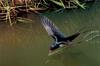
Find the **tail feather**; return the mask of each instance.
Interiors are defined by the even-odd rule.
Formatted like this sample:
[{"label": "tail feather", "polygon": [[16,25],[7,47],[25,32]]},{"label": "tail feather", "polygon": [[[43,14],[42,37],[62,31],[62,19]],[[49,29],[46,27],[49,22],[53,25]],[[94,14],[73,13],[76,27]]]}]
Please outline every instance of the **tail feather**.
[{"label": "tail feather", "polygon": [[68,37],[66,37],[66,40],[71,41],[72,41],[81,34],[79,33],[80,32],[76,33]]}]

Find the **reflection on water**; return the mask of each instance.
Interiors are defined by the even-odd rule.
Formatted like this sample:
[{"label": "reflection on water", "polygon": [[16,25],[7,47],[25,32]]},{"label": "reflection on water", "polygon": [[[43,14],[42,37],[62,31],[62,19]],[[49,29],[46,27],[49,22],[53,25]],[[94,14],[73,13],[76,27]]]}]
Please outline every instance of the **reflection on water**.
[{"label": "reflection on water", "polygon": [[[76,44],[74,47],[66,48],[61,51],[58,53],[48,57],[48,48],[50,43],[52,43],[52,40],[50,36],[49,38],[47,33],[40,23],[39,18],[37,15],[31,15],[27,17],[33,20],[33,22],[29,23],[18,23],[12,27],[9,26],[4,24],[0,24],[0,60],[0,66],[34,66],[32,65],[39,66],[100,66],[100,50],[100,37],[96,37],[96,38],[87,42],[85,41],[81,42],[78,46],[77,43],[73,43]],[[63,13],[58,14],[56,13],[48,14],[44,14],[48,17],[59,27],[59,29],[67,35],[70,35],[74,33],[80,29],[82,27],[86,26],[85,29],[89,29],[86,27],[90,27],[94,29],[95,30],[100,31],[100,18],[99,20],[100,14],[100,7],[99,2],[95,2],[92,7],[85,10],[81,9],[80,10],[78,9],[68,10]],[[82,37],[88,34],[83,35],[83,34],[74,41],[78,41],[82,39]],[[90,36],[86,39],[93,37],[91,36],[95,36],[93,34],[94,34],[98,35],[95,33],[91,34],[92,35],[88,35]]]}]

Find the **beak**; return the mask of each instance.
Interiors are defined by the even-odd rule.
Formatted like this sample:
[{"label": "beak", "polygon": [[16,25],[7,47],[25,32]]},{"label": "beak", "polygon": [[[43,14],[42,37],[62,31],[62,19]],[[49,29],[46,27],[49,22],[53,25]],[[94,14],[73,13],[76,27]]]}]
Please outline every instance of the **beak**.
[{"label": "beak", "polygon": [[48,56],[54,55],[55,54],[59,52],[61,50],[54,51],[56,50],[49,50],[49,52]]},{"label": "beak", "polygon": [[48,56],[52,55],[52,53],[53,51],[49,49],[49,51]]},{"label": "beak", "polygon": [[54,52],[51,50],[49,50],[49,53]]}]

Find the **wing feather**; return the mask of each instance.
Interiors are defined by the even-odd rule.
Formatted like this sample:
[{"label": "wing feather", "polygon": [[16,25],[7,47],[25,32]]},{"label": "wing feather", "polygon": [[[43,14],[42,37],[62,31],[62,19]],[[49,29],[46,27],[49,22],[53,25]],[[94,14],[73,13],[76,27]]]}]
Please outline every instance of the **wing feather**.
[{"label": "wing feather", "polygon": [[56,36],[65,37],[63,33],[60,31],[59,30],[57,27],[58,26],[55,26],[53,22],[46,17],[44,16],[40,16],[41,22],[44,28],[45,28],[49,35],[54,36]]}]

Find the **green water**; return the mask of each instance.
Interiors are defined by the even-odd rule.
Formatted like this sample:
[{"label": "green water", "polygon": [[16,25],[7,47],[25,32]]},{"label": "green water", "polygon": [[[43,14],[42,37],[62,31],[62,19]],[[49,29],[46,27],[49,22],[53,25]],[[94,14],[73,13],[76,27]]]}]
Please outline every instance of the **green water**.
[{"label": "green water", "polygon": [[[64,50],[58,53],[60,54],[56,54],[52,56],[48,57],[48,48],[49,46],[52,42],[53,41],[51,37],[49,37],[47,33],[40,23],[39,22],[40,19],[39,19],[37,15],[34,15],[28,18],[32,18],[33,22],[29,23],[18,23],[12,27],[9,26],[5,24],[0,24],[0,66],[100,66],[100,37],[96,37],[95,39],[88,41],[88,42],[84,40],[84,41],[80,43],[80,44],[70,48],[62,49]],[[83,29],[86,29],[93,28],[93,32],[95,30],[100,31],[100,3],[98,2],[96,2],[91,6],[92,7],[85,10],[81,9],[75,9],[64,11],[64,13],[47,13],[43,15],[45,15],[51,19],[59,28],[59,29],[67,35],[70,35],[74,33],[83,27],[86,27]],[[84,34],[83,34],[74,41],[76,41],[80,40],[83,36],[84,38]],[[86,40],[90,38],[88,37],[87,37]],[[75,44],[77,44],[76,42]],[[91,36],[90,37],[91,39]]]}]

